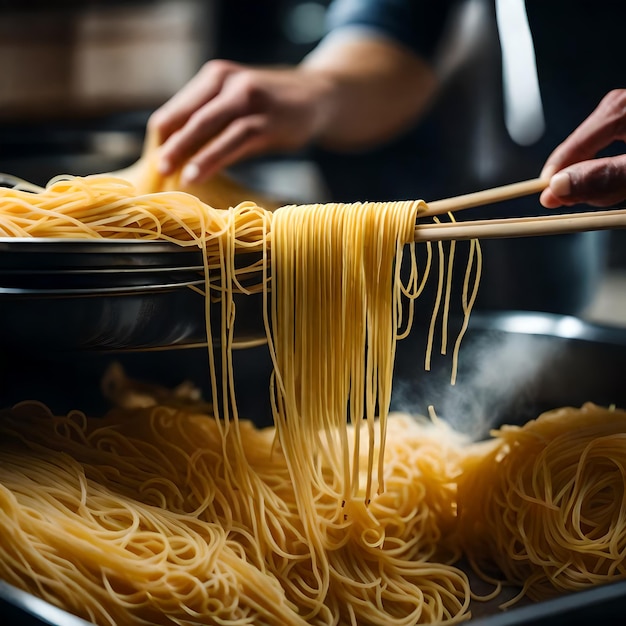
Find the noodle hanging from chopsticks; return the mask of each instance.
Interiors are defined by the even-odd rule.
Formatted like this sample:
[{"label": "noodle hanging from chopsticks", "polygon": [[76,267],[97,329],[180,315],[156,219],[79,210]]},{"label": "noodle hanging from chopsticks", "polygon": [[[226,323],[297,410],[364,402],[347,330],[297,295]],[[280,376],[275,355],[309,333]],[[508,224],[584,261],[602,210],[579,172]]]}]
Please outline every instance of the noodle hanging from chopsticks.
[{"label": "noodle hanging from chopsticks", "polygon": [[[199,447],[202,436],[181,417],[156,408],[153,414],[182,428],[175,441],[192,446],[193,465],[185,465],[185,475],[195,495],[205,489],[193,479],[209,448],[210,471],[219,473],[219,483],[194,506],[211,510],[208,545],[217,547],[200,579],[227,591],[199,591],[216,601],[185,601],[198,584],[195,559],[190,557],[191,574],[184,569],[165,575],[166,555],[197,553],[189,546],[187,520],[168,518],[180,498],[179,481],[166,478],[168,463],[159,463],[135,486],[159,511],[136,507],[129,492],[118,502],[116,492],[101,495],[101,481],[129,465],[122,459],[109,458],[110,469],[95,472],[94,485],[79,476],[77,488],[64,472],[82,473],[77,465],[50,472],[50,481],[63,485],[58,493],[78,489],[81,506],[53,505],[58,526],[69,528],[69,536],[60,533],[60,555],[39,561],[44,571],[56,572],[70,557],[71,571],[89,568],[77,555],[70,556],[73,536],[81,537],[79,554],[98,554],[111,538],[107,536],[96,546],[90,545],[95,520],[106,519],[131,554],[143,554],[153,543],[166,551],[149,556],[142,581],[165,579],[177,592],[170,595],[157,586],[146,596],[123,578],[125,553],[112,551],[99,580],[91,578],[88,586],[103,584],[92,603],[84,597],[76,602],[44,585],[38,576],[19,575],[16,583],[78,613],[107,624],[129,611],[139,619],[157,620],[156,614],[181,611],[209,624],[214,620],[262,623],[334,623],[338,614],[349,624],[366,615],[374,623],[454,622],[467,618],[469,591],[465,575],[436,558],[439,517],[427,509],[412,522],[408,519],[420,502],[407,501],[408,513],[393,512],[413,490],[389,493],[394,463],[391,449],[402,442],[388,443],[388,417],[395,346],[401,327],[410,328],[413,309],[404,317],[401,300],[417,298],[422,288],[412,250],[409,282],[402,284],[400,268],[404,246],[412,246],[415,221],[422,202],[373,203],[282,207],[272,213],[248,202],[226,210],[216,210],[181,192],[138,193],[129,183],[108,177],[71,178],[57,178],[41,193],[3,189],[0,232],[3,236],[159,240],[200,248],[204,256],[210,375],[214,402],[214,419],[205,418],[214,439]],[[239,417],[233,379],[232,355],[235,291],[263,292],[269,346],[275,366],[272,386],[276,432],[262,447]],[[104,443],[121,456],[156,435],[148,428],[136,441],[108,432]],[[260,599],[258,588],[237,583],[242,572],[253,581],[278,580],[277,595]],[[238,280],[239,271],[258,270],[259,282],[244,290]],[[234,261],[240,252],[254,252],[261,256],[242,270]],[[220,328],[211,328],[208,307],[220,303]],[[279,485],[259,471],[259,453],[270,472],[283,476]],[[36,484],[46,472],[44,468],[26,489],[27,499],[38,500]],[[218,380],[213,340],[219,340],[222,375]],[[98,503],[103,497],[112,518],[92,504],[92,490]],[[29,545],[57,545],[46,532],[45,539],[31,539]],[[136,538],[145,548],[136,546],[129,529],[148,530]],[[90,437],[76,429],[70,432],[86,444]],[[168,438],[159,434],[155,444],[166,450]],[[378,501],[389,503],[381,510],[385,523],[377,512]],[[35,468],[48,460],[29,458]],[[47,503],[53,485],[47,490],[40,494]],[[182,453],[172,448],[170,463]],[[418,485],[421,472],[409,472]],[[81,573],[70,588],[79,589]],[[21,559],[7,559],[14,569]],[[63,466],[62,456],[51,462]]]},{"label": "noodle hanging from chopsticks", "polygon": [[[471,591],[467,576],[453,564],[463,553],[487,579],[520,586],[520,594],[537,599],[626,577],[625,413],[588,405],[547,414],[521,428],[503,427],[492,440],[469,448],[439,422],[428,425],[389,413],[395,344],[412,326],[413,302],[422,292],[433,259],[430,244],[425,271],[420,279],[412,246],[414,223],[424,205],[419,202],[336,204],[283,207],[272,213],[250,202],[218,211],[181,192],[141,193],[119,178],[57,178],[43,191],[0,190],[0,235],[10,237],[158,240],[197,247],[203,252],[213,414],[160,405],[145,409],[117,409],[101,420],[75,413],[58,417],[37,403],[25,403],[3,413],[0,420],[0,576],[9,582],[99,624],[379,624],[456,623],[469,618]],[[268,345],[274,365],[271,387],[275,428],[259,430],[238,415],[232,360],[236,293],[262,293]],[[445,328],[450,312],[454,244],[448,252],[438,243],[439,277],[435,310],[428,329],[431,345],[439,313]],[[479,247],[473,242],[463,281],[462,308],[465,321],[453,348],[454,363],[476,294],[481,262]],[[409,279],[401,281],[402,250],[410,246]],[[211,328],[209,307],[220,306],[220,328]],[[234,261],[241,252],[257,253],[245,268]],[[242,285],[241,274],[257,272],[257,283]],[[221,379],[217,378],[216,358],[221,359]]]}]

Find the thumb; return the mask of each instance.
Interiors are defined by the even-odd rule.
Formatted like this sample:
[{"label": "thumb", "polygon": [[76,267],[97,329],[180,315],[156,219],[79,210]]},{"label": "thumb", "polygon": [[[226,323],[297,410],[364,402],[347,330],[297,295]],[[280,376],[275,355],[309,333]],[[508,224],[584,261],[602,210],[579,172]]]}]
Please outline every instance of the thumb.
[{"label": "thumb", "polygon": [[626,154],[615,157],[609,157],[580,162],[563,169],[551,176],[549,187],[542,196],[541,200],[545,207],[552,208],[562,205],[571,205],[579,203],[584,203],[600,207],[607,207],[622,201],[626,198]]}]

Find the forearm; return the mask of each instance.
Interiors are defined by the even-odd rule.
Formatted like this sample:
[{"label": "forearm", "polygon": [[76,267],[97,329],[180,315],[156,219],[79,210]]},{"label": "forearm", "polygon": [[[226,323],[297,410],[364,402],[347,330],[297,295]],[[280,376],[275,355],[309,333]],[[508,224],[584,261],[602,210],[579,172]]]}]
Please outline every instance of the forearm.
[{"label": "forearm", "polygon": [[367,37],[356,40],[328,40],[297,67],[278,69],[254,68],[223,60],[214,60],[207,63],[189,83],[151,117],[149,127],[160,143],[158,165],[160,173],[167,176],[182,167],[182,178],[185,183],[201,182],[222,169],[245,158],[274,151],[293,151],[314,143],[335,150],[349,151],[362,149],[388,140],[410,126],[425,109],[434,90],[434,77],[427,65],[406,49],[392,42]]},{"label": "forearm", "polygon": [[436,80],[434,72],[428,64],[407,49],[391,41],[372,37],[333,41],[321,46],[304,60],[299,69],[317,80],[321,88],[317,102],[319,115],[315,140],[320,145],[331,150],[350,151],[367,148],[386,141],[400,134],[418,120],[428,106],[436,88]]}]

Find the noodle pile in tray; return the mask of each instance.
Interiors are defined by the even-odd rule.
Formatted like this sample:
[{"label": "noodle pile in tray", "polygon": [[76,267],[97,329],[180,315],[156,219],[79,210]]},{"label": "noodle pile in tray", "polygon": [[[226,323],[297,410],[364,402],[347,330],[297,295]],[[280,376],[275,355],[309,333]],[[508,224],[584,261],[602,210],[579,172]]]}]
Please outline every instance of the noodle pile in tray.
[{"label": "noodle pile in tray", "polygon": [[[118,407],[103,417],[87,417],[78,410],[61,417],[36,402],[25,402],[3,412],[0,421],[0,577],[97,624],[379,624],[453,623],[469,619],[472,594],[467,575],[454,564],[464,554],[487,579],[517,584],[534,599],[623,577],[626,521],[624,487],[626,414],[591,406],[548,414],[520,429],[504,428],[488,443],[470,445],[433,416],[430,420],[388,414],[396,343],[412,325],[412,302],[422,291],[431,263],[419,274],[412,250],[407,282],[401,282],[402,248],[410,245],[421,202],[372,203],[283,207],[272,213],[250,202],[219,211],[182,192],[140,194],[128,182],[106,177],[57,179],[39,194],[13,188],[0,193],[0,232],[3,236],[36,237],[158,239],[200,248],[204,252],[206,306],[221,308],[220,328],[207,327],[209,371],[213,396],[212,410],[167,401],[147,407]],[[238,413],[232,372],[233,292],[263,292],[268,347],[274,364],[270,390],[275,427],[259,430]],[[430,325],[431,342],[437,316],[445,322],[450,306],[451,245],[448,263],[440,263],[439,291]],[[480,262],[478,244],[471,243],[461,305],[467,318],[476,293]],[[251,269],[259,271],[258,285],[242,287],[234,256],[243,250],[259,252]]]}]

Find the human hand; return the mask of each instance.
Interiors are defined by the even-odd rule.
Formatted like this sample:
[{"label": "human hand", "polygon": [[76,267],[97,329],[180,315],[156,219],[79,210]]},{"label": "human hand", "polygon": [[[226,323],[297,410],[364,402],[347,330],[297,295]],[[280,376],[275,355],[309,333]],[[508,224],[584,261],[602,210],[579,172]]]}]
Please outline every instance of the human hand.
[{"label": "human hand", "polygon": [[626,141],[626,88],[609,92],[586,120],[561,144],[552,153],[547,160],[542,172],[542,177],[550,178],[550,185],[541,193],[540,203],[547,208],[556,208],[564,205],[568,206],[578,203],[584,203],[600,207],[607,207],[626,199],[626,154],[602,158],[594,158],[597,153],[615,141]]},{"label": "human hand", "polygon": [[267,69],[250,68],[230,61],[214,60],[206,63],[194,78],[151,116],[148,122],[148,131],[157,137],[160,144],[157,166],[161,174],[168,175],[184,165],[181,174],[182,183],[202,182],[220,170],[243,159],[264,153],[281,150],[296,150],[304,146],[315,136],[319,119],[318,99],[323,89],[323,78],[301,68]]}]

